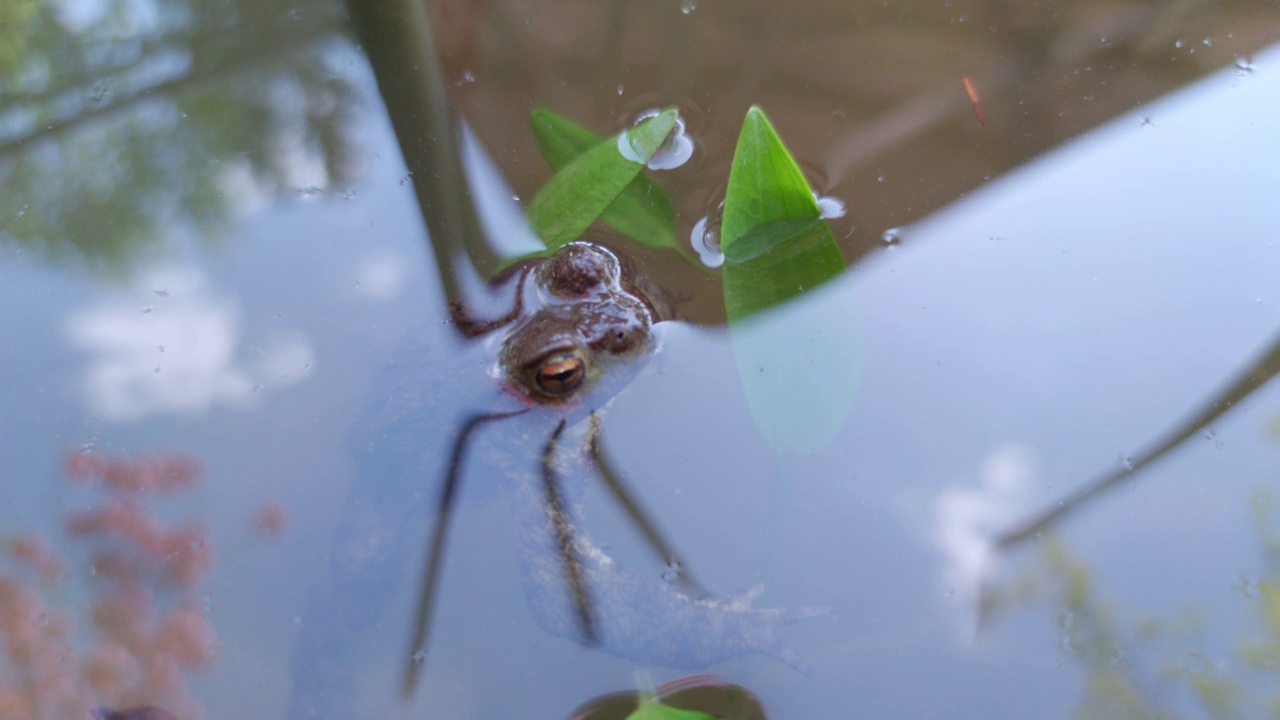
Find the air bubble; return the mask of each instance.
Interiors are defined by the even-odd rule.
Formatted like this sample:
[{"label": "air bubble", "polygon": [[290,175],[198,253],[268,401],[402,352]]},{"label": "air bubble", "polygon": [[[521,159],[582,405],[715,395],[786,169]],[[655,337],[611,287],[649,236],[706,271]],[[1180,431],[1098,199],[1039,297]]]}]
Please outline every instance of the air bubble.
[{"label": "air bubble", "polygon": [[[671,134],[645,166],[651,170],[668,170],[677,168],[685,164],[692,156],[694,147],[691,139],[686,133],[685,119],[677,114],[674,128]],[[618,148],[625,157],[632,158],[636,155],[631,148],[626,133],[619,135]],[[662,111],[654,108],[640,113],[634,122],[633,126],[658,115]]]},{"label": "air bubble", "polygon": [[839,199],[833,196],[819,196],[815,193],[813,193],[820,214],[820,218],[825,219],[834,219],[843,217],[846,213],[846,208],[843,202]]},{"label": "air bubble", "polygon": [[695,223],[690,235],[690,244],[705,267],[714,268],[720,267],[724,262],[724,256],[720,249],[719,236],[719,222],[712,223],[710,216],[704,216]]},{"label": "air bubble", "polygon": [[882,241],[887,245],[897,245],[903,240],[903,229],[899,227],[893,227],[884,231],[882,235]]}]

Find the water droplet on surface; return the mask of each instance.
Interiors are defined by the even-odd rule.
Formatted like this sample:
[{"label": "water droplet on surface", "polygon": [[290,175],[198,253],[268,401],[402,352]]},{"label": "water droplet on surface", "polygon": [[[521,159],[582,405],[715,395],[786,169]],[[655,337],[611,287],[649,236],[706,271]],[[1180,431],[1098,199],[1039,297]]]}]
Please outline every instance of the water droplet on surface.
[{"label": "water droplet on surface", "polygon": [[1175,48],[1182,48],[1184,44],[1183,40],[1179,39],[1177,40],[1174,42]]},{"label": "water droplet on surface", "polygon": [[1121,456],[1120,460],[1127,471],[1132,472],[1134,469],[1134,464],[1131,458],[1127,456]]},{"label": "water droplet on surface", "polygon": [[317,196],[323,191],[320,187],[313,186],[300,189],[297,193],[298,197],[305,200],[312,199]]},{"label": "water droplet on surface", "polygon": [[724,262],[724,256],[720,249],[719,238],[719,221],[712,222],[709,216],[704,216],[695,223],[690,235],[690,244],[706,267],[713,268],[720,267]]},{"label": "water droplet on surface", "polygon": [[1241,56],[1234,59],[1235,72],[1239,75],[1251,74],[1254,70],[1252,63],[1251,58]]},{"label": "water droplet on surface", "polygon": [[414,663],[423,663],[426,658],[426,653],[422,650],[417,650],[411,654],[411,658]]},{"label": "water droplet on surface", "polygon": [[697,7],[697,0],[683,0],[680,6],[681,12],[686,15],[692,13]]},{"label": "water droplet on surface", "polygon": [[846,208],[843,202],[834,196],[819,196],[815,193],[813,193],[822,219],[833,219],[843,217],[846,213]]},{"label": "water droplet on surface", "polygon": [[900,243],[903,238],[903,229],[899,227],[894,227],[884,231],[882,235],[882,241],[888,245],[895,245]]},{"label": "water droplet on surface", "polygon": [[99,80],[93,87],[90,97],[91,102],[96,103],[100,103],[106,98],[110,91],[111,83],[109,80]]},{"label": "water droplet on surface", "polygon": [[[692,157],[694,146],[686,131],[685,119],[678,115],[672,133],[645,166],[651,170],[668,170],[682,166]],[[626,157],[634,157],[634,153],[630,148],[626,133],[619,135],[619,151]],[[639,114],[631,126],[633,126],[658,115],[661,111],[655,107]]]},{"label": "water droplet on surface", "polygon": [[679,580],[681,572],[681,565],[677,562],[673,561],[666,566],[662,573],[662,577],[663,581],[669,584],[673,584]]},{"label": "water droplet on surface", "polygon": [[456,88],[471,84],[475,82],[475,76],[471,70],[465,70],[457,80],[452,83],[452,87]]},{"label": "water droplet on surface", "polygon": [[886,177],[883,173],[877,177],[877,183],[880,184],[884,184],[886,181]]},{"label": "water droplet on surface", "polygon": [[624,92],[624,87],[622,84],[618,84],[616,88],[616,92],[620,97]]}]

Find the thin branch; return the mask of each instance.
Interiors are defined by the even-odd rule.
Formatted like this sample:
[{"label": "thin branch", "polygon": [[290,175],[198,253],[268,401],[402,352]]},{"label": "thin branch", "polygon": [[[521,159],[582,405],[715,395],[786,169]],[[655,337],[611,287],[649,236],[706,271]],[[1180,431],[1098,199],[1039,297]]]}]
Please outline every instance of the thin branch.
[{"label": "thin branch", "polygon": [[420,592],[409,652],[402,683],[402,693],[405,698],[412,696],[427,652],[430,630],[446,543],[448,526],[457,489],[462,473],[465,450],[472,434],[484,424],[522,414],[528,410],[520,410],[512,412],[471,416],[461,427],[452,448],[449,466],[438,503],[433,525],[433,532],[429,547],[427,563]]},{"label": "thin branch", "polygon": [[1276,337],[1263,353],[1198,409],[1153,444],[1117,470],[1107,473],[1081,488],[1056,505],[999,536],[994,543],[997,550],[1008,550],[1063,519],[1097,497],[1130,481],[1145,467],[1156,462],[1187,439],[1200,431],[1280,373],[1280,337]]}]

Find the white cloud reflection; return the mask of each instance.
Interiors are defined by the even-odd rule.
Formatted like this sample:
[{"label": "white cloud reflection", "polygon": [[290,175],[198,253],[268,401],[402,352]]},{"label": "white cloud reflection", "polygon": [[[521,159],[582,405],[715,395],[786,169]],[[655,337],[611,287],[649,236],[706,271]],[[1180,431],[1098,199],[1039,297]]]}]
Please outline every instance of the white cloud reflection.
[{"label": "white cloud reflection", "polygon": [[295,384],[309,375],[313,365],[312,350],[306,339],[297,333],[280,335],[246,359],[240,349],[242,332],[236,302],[213,294],[203,277],[190,268],[168,267],[144,274],[132,288],[97,300],[93,305],[71,313],[65,330],[70,344],[88,356],[80,381],[84,399],[90,411],[109,421],[132,421],[159,414],[201,414],[216,406],[236,408],[251,406],[263,391]]},{"label": "white cloud reflection", "polygon": [[1035,474],[1029,448],[1016,445],[1004,445],[992,451],[984,461],[980,472],[981,482],[978,487],[949,487],[939,493],[934,505],[933,544],[942,553],[944,561],[940,579],[945,591],[960,602],[968,617],[972,618],[983,579],[989,577],[995,570],[991,544],[992,538],[1018,520],[1028,508],[1027,495]]},{"label": "white cloud reflection", "polygon": [[368,255],[358,261],[357,272],[357,288],[360,293],[374,300],[385,301],[397,297],[405,287],[408,277],[408,260],[399,253],[391,250],[383,250]]}]

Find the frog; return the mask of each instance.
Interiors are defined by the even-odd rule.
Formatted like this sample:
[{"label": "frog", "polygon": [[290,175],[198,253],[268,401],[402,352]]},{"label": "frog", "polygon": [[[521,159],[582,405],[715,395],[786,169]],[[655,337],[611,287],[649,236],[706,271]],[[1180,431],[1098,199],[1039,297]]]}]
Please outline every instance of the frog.
[{"label": "frog", "polygon": [[[479,452],[491,459],[488,470],[511,498],[514,534],[526,603],[536,624],[548,633],[634,662],[696,671],[750,652],[770,655],[805,673],[810,671],[804,660],[778,637],[782,627],[829,612],[827,608],[755,608],[760,586],[729,597],[711,597],[692,582],[677,582],[616,563],[589,533],[583,500],[597,453],[599,418],[661,350],[662,326],[676,320],[672,302],[622,254],[602,244],[578,240],[548,256],[517,262],[494,278],[489,287],[510,309],[493,318],[479,317],[458,299],[448,304],[445,318],[459,344],[444,349],[426,333],[408,335],[373,392],[372,404],[350,434],[350,446],[359,472],[328,556],[328,568],[310,597],[294,652],[291,717],[356,717],[354,656],[361,636],[379,620],[414,559],[412,539],[431,518],[431,538],[412,641],[405,651],[404,694],[410,694],[424,659],[451,507],[469,456]],[[649,542],[668,566],[687,566],[650,528]],[[466,396],[441,407],[442,387]],[[428,485],[430,478],[445,478],[436,495]],[[573,439],[594,452],[569,452]],[[573,465],[572,483],[559,479]]]}]

